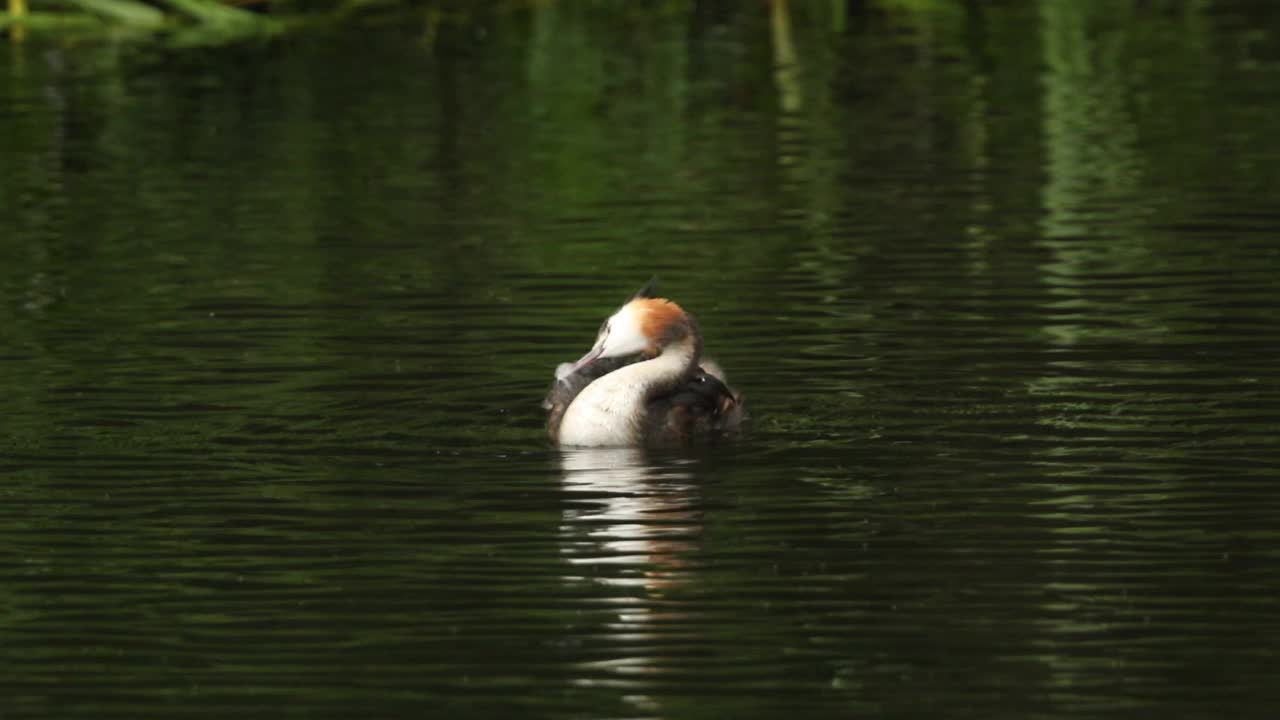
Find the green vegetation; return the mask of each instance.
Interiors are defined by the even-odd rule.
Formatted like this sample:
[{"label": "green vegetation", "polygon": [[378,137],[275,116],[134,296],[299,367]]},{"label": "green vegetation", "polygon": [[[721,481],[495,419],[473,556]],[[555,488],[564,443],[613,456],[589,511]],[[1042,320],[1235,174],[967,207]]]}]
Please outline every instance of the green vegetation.
[{"label": "green vegetation", "polygon": [[157,0],[154,4],[137,0],[63,0],[59,2],[39,2],[33,8],[24,0],[9,0],[7,13],[0,16],[0,28],[8,27],[14,40],[24,40],[28,32],[61,35],[108,35],[114,38],[139,39],[158,37],[173,40],[178,44],[189,43],[215,44],[274,33],[281,28],[281,21],[269,15],[250,11],[216,0]]},{"label": "green vegetation", "polygon": [[[25,0],[8,0],[7,13],[0,13],[0,29],[10,28],[13,40],[25,40],[28,32],[61,36],[95,35],[128,40],[158,39],[176,44],[218,44],[278,33],[287,28],[349,23],[352,18],[389,13],[407,13],[420,15],[424,39],[431,42],[442,23],[466,24],[495,13],[523,12],[547,4],[528,0],[510,0],[494,3],[469,2],[465,0],[264,0],[38,0],[33,7]],[[687,15],[697,4],[695,0],[668,0],[640,5],[623,0],[610,0],[581,4],[633,18]],[[940,15],[960,16],[965,3],[960,0],[875,0],[874,4],[886,12],[929,17]],[[849,14],[845,0],[818,0],[812,3],[777,0],[770,3],[774,17],[787,17],[789,6],[813,6],[806,9],[818,11],[832,29],[843,30]]]}]

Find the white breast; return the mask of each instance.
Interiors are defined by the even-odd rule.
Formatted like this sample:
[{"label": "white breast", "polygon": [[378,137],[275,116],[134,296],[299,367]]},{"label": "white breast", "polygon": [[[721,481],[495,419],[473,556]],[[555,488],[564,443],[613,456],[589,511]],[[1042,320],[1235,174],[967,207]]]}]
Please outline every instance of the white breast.
[{"label": "white breast", "polygon": [[594,381],[573,400],[562,419],[559,430],[559,444],[577,446],[621,446],[638,444],[641,440],[639,431],[645,387],[635,365],[616,371]]}]

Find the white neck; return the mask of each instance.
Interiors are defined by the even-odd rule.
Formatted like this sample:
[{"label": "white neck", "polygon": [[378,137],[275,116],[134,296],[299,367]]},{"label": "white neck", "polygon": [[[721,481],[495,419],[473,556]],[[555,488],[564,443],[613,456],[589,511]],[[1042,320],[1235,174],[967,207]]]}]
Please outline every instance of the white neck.
[{"label": "white neck", "polygon": [[623,367],[595,380],[574,399],[565,413],[559,429],[559,443],[563,445],[600,446],[639,444],[640,434],[648,400],[679,382],[697,364],[699,349],[696,338],[690,337],[668,346],[655,358]]}]

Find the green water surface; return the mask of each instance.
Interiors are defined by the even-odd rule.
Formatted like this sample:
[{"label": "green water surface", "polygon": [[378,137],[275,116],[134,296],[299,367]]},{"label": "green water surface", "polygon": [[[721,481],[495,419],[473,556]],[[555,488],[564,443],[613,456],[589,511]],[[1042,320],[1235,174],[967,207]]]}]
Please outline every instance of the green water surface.
[{"label": "green water surface", "polygon": [[[16,718],[440,718],[1273,717],[1280,695],[1280,15],[1271,2],[1130,0],[601,3],[563,0],[465,12],[373,11],[345,25],[212,48],[33,34],[0,45],[0,715]],[[748,398],[755,424],[740,444],[690,452],[556,451],[544,443],[539,403],[555,365],[586,351],[602,318],[655,272],[668,294],[698,316],[708,348]]]}]

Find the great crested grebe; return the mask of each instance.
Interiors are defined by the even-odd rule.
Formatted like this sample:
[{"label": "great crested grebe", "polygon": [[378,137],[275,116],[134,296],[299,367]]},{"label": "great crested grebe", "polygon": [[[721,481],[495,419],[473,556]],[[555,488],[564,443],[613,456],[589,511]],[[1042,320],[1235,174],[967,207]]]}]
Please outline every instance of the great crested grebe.
[{"label": "great crested grebe", "polygon": [[745,415],[742,395],[728,388],[718,367],[709,362],[700,367],[702,341],[694,318],[672,301],[654,296],[652,283],[636,293],[602,325],[593,348],[574,364],[561,364],[543,406],[548,411],[547,430],[552,443],[565,446],[685,445],[701,440],[712,441],[738,431]]}]

